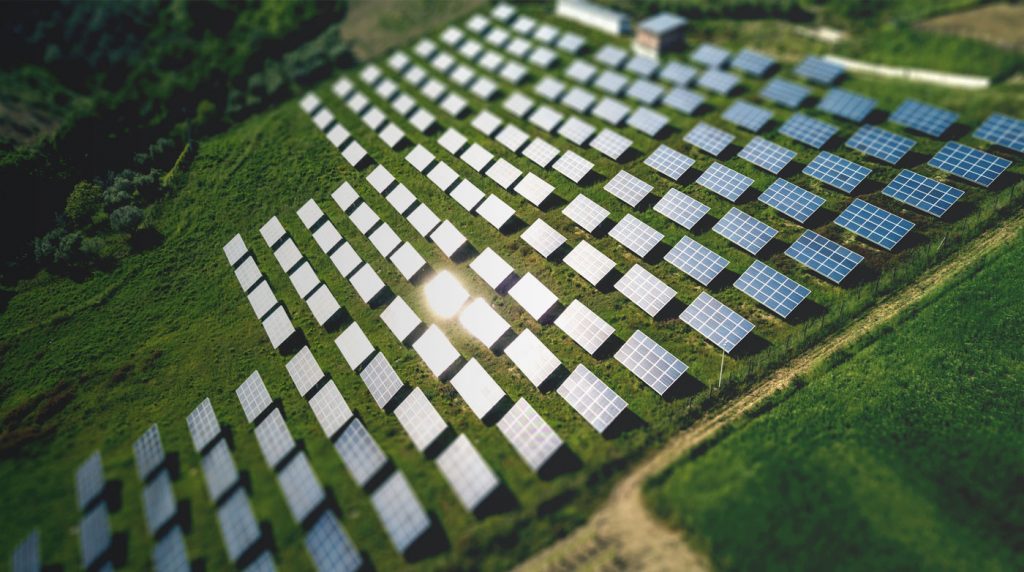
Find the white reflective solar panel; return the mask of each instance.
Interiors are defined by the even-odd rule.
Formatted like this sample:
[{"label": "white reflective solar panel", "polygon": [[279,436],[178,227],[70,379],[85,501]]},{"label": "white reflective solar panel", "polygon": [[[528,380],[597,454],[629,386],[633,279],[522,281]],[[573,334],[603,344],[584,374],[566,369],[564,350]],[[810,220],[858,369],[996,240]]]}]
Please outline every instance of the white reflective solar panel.
[{"label": "white reflective solar panel", "polygon": [[838,128],[827,122],[812,118],[802,113],[796,113],[780,126],[779,133],[816,149],[820,149],[838,132]]},{"label": "white reflective solar panel", "polygon": [[559,154],[559,150],[548,142],[538,137],[532,140],[523,150],[522,155],[543,168],[547,168],[551,163]]},{"label": "white reflective solar panel", "polygon": [[40,572],[42,568],[42,564],[39,535],[39,528],[31,530],[33,531],[20,542],[12,553],[11,562],[11,568],[12,572]]},{"label": "white reflective solar panel", "polygon": [[[525,80],[528,74],[527,68],[518,62],[514,61],[509,61],[499,72],[499,77],[504,80],[514,85],[519,85]],[[492,83],[496,90],[497,86]],[[490,99],[489,95],[486,99]]]},{"label": "white reflective solar panel", "polygon": [[529,118],[530,123],[550,134],[561,122],[564,118],[563,114],[546,105],[539,105],[532,113]]},{"label": "white reflective solar panel", "polygon": [[247,254],[248,248],[239,233],[237,234],[222,248],[230,264],[233,266]]},{"label": "white reflective solar panel", "polygon": [[731,309],[717,300],[706,292],[702,292],[684,311],[679,318],[700,333],[704,337],[727,353],[732,351],[754,328],[753,324]]},{"label": "white reflective solar panel", "polygon": [[391,261],[406,280],[410,280],[426,267],[427,263],[420,253],[409,242],[405,242],[390,256],[389,260]]},{"label": "white reflective solar panel", "polygon": [[427,329],[413,344],[413,348],[435,376],[439,377],[443,374],[459,360],[460,354],[437,325],[430,325]]},{"label": "white reflective solar panel", "polygon": [[281,267],[286,272],[290,272],[303,258],[301,254],[291,238],[287,238],[285,242],[274,251],[274,255]]},{"label": "white reflective solar panel", "polygon": [[496,83],[487,77],[478,77],[476,81],[470,86],[470,92],[482,100],[487,101],[493,98],[498,91],[498,87]]},{"label": "white reflective solar panel", "polygon": [[806,222],[827,200],[790,182],[785,179],[779,178],[774,181],[757,199],[795,220],[801,223]]},{"label": "white reflective solar panel", "polygon": [[417,109],[409,119],[412,126],[422,133],[427,133],[436,121],[434,115],[423,109]]},{"label": "white reflective solar panel", "polygon": [[659,84],[652,81],[642,79],[638,79],[631,84],[627,90],[625,96],[646,105],[654,105],[658,103],[665,91],[665,88]]},{"label": "white reflective solar panel", "polygon": [[477,208],[476,213],[495,228],[499,230],[503,228],[515,215],[515,209],[493,194],[488,196]]},{"label": "white reflective solar panel", "polygon": [[558,135],[568,140],[578,146],[585,146],[596,130],[596,128],[575,116],[571,116],[558,128]]},{"label": "white reflective solar panel", "polygon": [[352,167],[358,167],[367,156],[367,152],[358,141],[353,140],[342,152],[343,157]]},{"label": "white reflective solar panel", "polygon": [[496,183],[503,189],[508,189],[522,175],[522,171],[503,158],[500,158],[486,170],[486,175]]},{"label": "white reflective solar panel", "polygon": [[558,101],[561,96],[565,91],[567,87],[565,83],[550,76],[545,76],[534,86],[534,92],[545,99],[553,102]]},{"label": "white reflective solar panel", "polygon": [[462,179],[451,192],[450,195],[454,200],[468,212],[472,212],[481,202],[484,198],[485,194],[471,182],[467,179]]},{"label": "white reflective solar panel", "polygon": [[496,289],[513,274],[513,268],[488,246],[480,255],[478,255],[470,265],[471,269],[493,289]]},{"label": "white reflective solar panel", "polygon": [[348,212],[351,208],[359,199],[359,195],[351,185],[347,182],[343,182],[332,194],[332,198],[343,212]]},{"label": "white reflective solar panel", "polygon": [[998,146],[1015,151],[1019,153],[1024,153],[1024,120],[1000,113],[991,113],[973,134],[974,137]]},{"label": "white reflective solar panel", "polygon": [[533,173],[529,171],[514,187],[515,192],[525,198],[532,204],[536,206],[541,206],[554,190],[554,186],[550,184]]},{"label": "white reflective solar panel", "polygon": [[548,47],[540,46],[533,50],[528,57],[528,62],[533,65],[542,69],[549,69],[557,62],[558,58],[556,53]]},{"label": "white reflective solar panel", "polygon": [[679,86],[686,86],[690,84],[699,72],[696,68],[676,61],[671,61],[664,65],[659,72],[658,77],[662,81]]},{"label": "white reflective solar panel", "polygon": [[937,217],[942,217],[952,205],[964,195],[963,191],[912,171],[904,169],[883,190],[883,194]]},{"label": "white reflective solar panel", "polygon": [[354,417],[352,422],[348,425],[334,443],[335,448],[351,477],[360,487],[364,487],[387,463],[387,457],[359,419]]},{"label": "white reflective solar panel", "polygon": [[551,24],[544,23],[539,25],[533,32],[533,39],[542,44],[549,45],[555,42],[559,33],[559,29]]},{"label": "white reflective solar panel", "polygon": [[734,207],[712,228],[715,232],[752,254],[755,255],[776,235],[778,231],[754,217]]},{"label": "white reflective solar panel", "polygon": [[359,551],[337,519],[331,511],[325,511],[305,535],[305,544],[317,570],[321,572],[355,572],[363,567],[363,558]]},{"label": "white reflective solar panel", "polygon": [[512,407],[497,423],[499,429],[527,465],[535,472],[541,469],[545,464],[562,446],[562,440],[525,399],[520,398]]},{"label": "white reflective solar panel", "polygon": [[396,51],[389,56],[387,60],[387,66],[397,73],[403,72],[411,62],[409,56],[405,53],[400,51]]},{"label": "white reflective solar panel", "polygon": [[340,311],[340,305],[335,297],[330,291],[326,284],[322,284],[307,298],[307,303],[317,322],[321,327],[325,324]]},{"label": "white reflective solar panel", "polygon": [[615,289],[619,291],[651,317],[656,317],[671,301],[676,296],[676,291],[667,285],[647,270],[639,265],[634,265],[615,283]]},{"label": "white reflective solar panel", "polygon": [[625,63],[629,56],[627,51],[614,45],[606,44],[596,51],[593,56],[594,60],[605,66],[613,68],[619,68]]},{"label": "white reflective solar panel", "polygon": [[579,194],[563,208],[563,215],[570,219],[586,231],[591,233],[607,219],[609,215],[609,211],[605,209],[588,197],[582,194]]},{"label": "white reflective solar panel", "polygon": [[636,177],[624,170],[620,170],[604,187],[607,192],[634,208],[653,190],[653,186]]},{"label": "white reflective solar panel", "polygon": [[164,535],[155,545],[152,554],[153,568],[155,572],[190,572],[191,566],[183,534],[180,527],[175,526],[172,530]]},{"label": "white reflective solar panel", "polygon": [[300,267],[289,275],[289,278],[300,297],[304,299],[321,283],[308,261],[303,263]]},{"label": "white reflective solar panel", "polygon": [[764,127],[773,117],[773,113],[766,108],[740,100],[732,103],[721,115],[722,119],[732,124],[752,132],[757,133],[761,131]]},{"label": "white reflective solar panel", "polygon": [[450,116],[457,118],[467,109],[468,104],[464,98],[454,93],[450,93],[444,97],[440,103],[441,109]]},{"label": "white reflective solar panel", "polygon": [[714,162],[697,180],[697,184],[732,202],[736,202],[750,187],[754,183],[752,179],[718,162]]},{"label": "white reflective solar panel", "polygon": [[283,306],[279,306],[262,321],[262,324],[274,350],[279,347],[296,331]]},{"label": "white reflective solar panel", "polygon": [[739,157],[773,174],[778,174],[796,157],[797,153],[778,144],[767,140],[761,137],[755,137],[738,153]]},{"label": "white reflective solar panel", "polygon": [[731,63],[732,69],[738,69],[758,78],[766,76],[776,65],[775,60],[764,54],[744,47],[733,59]]},{"label": "white reflective solar panel", "polygon": [[736,281],[735,287],[785,319],[810,294],[810,290],[769,266],[756,259],[751,265]]},{"label": "white reflective solar panel", "polygon": [[157,468],[162,465],[165,459],[165,453],[161,441],[159,429],[156,424],[152,424],[133,444],[133,451],[136,469],[138,477],[144,481]]},{"label": "white reflective solar panel", "polygon": [[210,496],[210,500],[215,503],[238,482],[239,474],[226,441],[221,439],[217,444],[208,451],[201,459],[200,464],[207,490]]},{"label": "white reflective solar panel", "polygon": [[598,285],[616,266],[613,261],[586,241],[582,241],[565,256],[564,262],[581,276],[594,286]]},{"label": "white reflective solar panel", "polygon": [[77,508],[82,512],[94,499],[102,494],[106,485],[100,451],[96,450],[76,469],[75,480]]},{"label": "white reflective solar panel", "polygon": [[590,143],[591,148],[596,150],[613,160],[618,161],[622,156],[633,144],[632,140],[608,128],[603,128]]},{"label": "white reflective solar panel", "polygon": [[350,220],[360,233],[366,234],[380,222],[380,217],[368,203],[361,203],[349,216]]},{"label": "white reflective solar panel", "polygon": [[285,237],[287,233],[277,217],[274,216],[260,228],[260,232],[267,245],[273,248],[281,239]]},{"label": "white reflective solar panel", "polygon": [[155,537],[160,529],[173,518],[177,511],[177,503],[168,471],[162,471],[154,479],[144,486],[142,497],[143,503],[143,509],[147,530],[151,536]]},{"label": "white reflective solar panel", "polygon": [[741,83],[739,77],[731,73],[714,69],[710,69],[701,74],[696,83],[697,86],[720,95],[727,96]]},{"label": "white reflective solar panel", "polygon": [[386,285],[370,264],[365,264],[350,278],[350,283],[364,303],[368,304],[382,292],[386,289]]},{"label": "white reflective solar panel", "polygon": [[342,242],[342,238],[336,227],[332,224],[328,222],[320,226],[313,234],[313,238],[324,253],[330,253]]},{"label": "white reflective solar panel", "polygon": [[496,115],[488,110],[484,110],[471,121],[471,125],[487,137],[491,137],[498,128],[502,125],[503,121]]},{"label": "white reflective solar panel", "polygon": [[502,398],[506,395],[503,391],[474,357],[468,361],[450,381],[451,385],[455,389],[477,417],[482,419],[490,413]]},{"label": "white reflective solar panel", "polygon": [[624,92],[629,82],[629,78],[623,74],[609,70],[605,70],[599,74],[593,83],[593,87],[598,90],[613,96],[619,96]]},{"label": "white reflective solar panel", "polygon": [[693,159],[671,148],[666,145],[662,144],[644,160],[644,164],[661,173],[670,179],[674,181],[678,180],[695,162]]},{"label": "white reflective solar panel", "polygon": [[735,137],[731,134],[725,131],[701,121],[688,132],[683,138],[685,142],[697,147],[713,156],[717,157],[731,144]]},{"label": "white reflective solar panel", "polygon": [[350,276],[358,266],[362,264],[362,260],[355,251],[351,244],[346,242],[344,243],[331,254],[331,259],[339,273],[344,277]]},{"label": "white reflective solar panel", "polygon": [[310,92],[304,95],[299,101],[299,105],[302,110],[308,114],[310,114],[317,110],[322,104],[320,97],[314,93]]},{"label": "white reflective solar panel", "polygon": [[538,387],[552,375],[559,367],[561,363],[558,359],[529,329],[525,329],[518,337],[506,347],[505,354],[534,386]]},{"label": "white reflective solar panel", "polygon": [[946,109],[929,105],[913,99],[906,99],[901,104],[888,118],[892,122],[910,129],[938,138],[952,125],[957,121],[960,115]]},{"label": "white reflective solar panel", "polygon": [[689,59],[694,62],[705,66],[711,68],[723,67],[728,61],[731,55],[730,51],[714,44],[706,43],[702,43],[690,54]]},{"label": "white reflective solar panel", "polygon": [[304,451],[300,451],[278,474],[278,483],[284,495],[286,503],[295,522],[301,523],[319,506],[326,500],[326,494],[310,463]]},{"label": "white reflective solar panel", "polygon": [[662,396],[688,369],[687,365],[640,330],[636,330],[626,343],[617,351],[614,357],[626,368]]},{"label": "white reflective solar panel", "polygon": [[470,39],[462,43],[462,44],[458,49],[459,53],[465,58],[470,61],[476,61],[484,51],[483,45],[480,42]]},{"label": "white reflective solar panel", "polygon": [[315,385],[326,376],[308,346],[303,346],[286,364],[286,368],[296,388],[302,396],[306,396]]},{"label": "white reflective solar panel", "polygon": [[187,417],[186,422],[194,448],[198,452],[202,452],[210,443],[214,441],[221,431],[219,423],[209,398],[205,398]]},{"label": "white reflective solar panel", "polygon": [[460,157],[463,161],[476,171],[481,172],[489,165],[493,159],[493,154],[488,151],[477,143],[473,143],[470,147],[465,150]]},{"label": "white reflective solar panel", "polygon": [[549,225],[543,219],[537,218],[535,222],[522,233],[521,239],[532,247],[542,256],[546,258],[555,253],[565,242],[566,238]]},{"label": "white reflective solar panel", "polygon": [[691,229],[710,211],[710,207],[682,192],[672,188],[655,204],[654,210],[679,225],[687,229]]},{"label": "white reflective solar panel", "polygon": [[620,125],[631,112],[631,108],[623,103],[611,97],[603,97],[592,110],[591,114],[611,125],[616,126]]},{"label": "white reflective solar panel", "polygon": [[229,557],[231,561],[235,562],[253,545],[260,539],[261,533],[251,507],[249,499],[243,489],[238,489],[225,503],[218,508],[216,514],[221,536]]},{"label": "white reflective solar panel", "polygon": [[487,347],[492,348],[504,334],[511,330],[509,325],[483,298],[477,298],[462,310],[459,316],[459,321],[463,328]]},{"label": "white reflective solar panel", "polygon": [[296,444],[285,422],[280,409],[274,409],[256,427],[254,432],[262,454],[267,465],[273,469],[290,453],[295,449]]},{"label": "white reflective solar panel", "polygon": [[481,14],[474,14],[466,21],[466,28],[475,34],[479,35],[487,31],[490,26],[489,19]]},{"label": "white reflective solar panel", "polygon": [[396,471],[371,494],[371,502],[392,544],[399,553],[403,553],[430,528],[430,520],[403,473]]},{"label": "white reflective solar panel", "polygon": [[571,54],[578,54],[586,44],[585,40],[577,34],[570,32],[564,32],[561,37],[556,43],[556,47],[561,50]]},{"label": "white reflective solar panel", "polygon": [[446,429],[447,425],[419,387],[415,387],[399,404],[394,411],[395,416],[419,452],[425,451]]},{"label": "white reflective solar panel", "polygon": [[[392,108],[402,116],[400,117],[408,117],[417,107],[415,100],[405,93],[401,93],[392,103]],[[407,73],[407,79],[412,75],[411,71]],[[415,68],[420,70],[422,73],[422,68]]]},{"label": "white reflective solar panel", "polygon": [[704,104],[705,100],[704,96],[688,89],[678,87],[669,90],[661,100],[662,105],[688,115],[692,115]]},{"label": "white reflective solar panel", "polygon": [[518,153],[530,138],[528,134],[517,126],[510,123],[505,125],[495,137],[496,141],[514,153]]},{"label": "white reflective solar panel", "polygon": [[527,272],[509,291],[510,296],[529,314],[536,320],[540,320],[558,301],[557,297],[532,274]]},{"label": "white reflective solar panel", "polygon": [[651,77],[658,69],[659,63],[656,59],[640,54],[636,54],[628,61],[624,69],[629,72],[642,77]]},{"label": "white reflective solar panel", "polygon": [[587,85],[597,73],[597,67],[583,60],[575,60],[564,70],[564,75],[577,83]]},{"label": "white reflective solar panel", "polygon": [[349,96],[355,88],[355,86],[351,79],[347,77],[341,77],[332,84],[332,92],[341,99],[347,99]]},{"label": "white reflective solar panel", "polygon": [[520,92],[513,92],[505,101],[502,105],[504,109],[516,117],[521,118],[528,114],[535,106],[534,100]]},{"label": "white reflective solar panel", "polygon": [[665,236],[631,214],[626,214],[609,232],[609,236],[627,248],[641,258],[645,257],[663,240]]},{"label": "white reflective solar panel", "polygon": [[595,354],[615,332],[613,327],[606,322],[579,300],[573,300],[553,323],[591,355]]},{"label": "white reflective solar panel", "polygon": [[324,130],[334,122],[335,118],[332,112],[326,109],[322,109],[314,115],[313,120],[314,123],[319,129]]},{"label": "white reflective solar panel", "polygon": [[402,388],[403,383],[386,358],[382,353],[377,353],[360,373],[360,377],[378,406],[383,409]]},{"label": "white reflective solar panel", "polygon": [[625,410],[628,405],[623,399],[587,368],[583,364],[579,364],[575,369],[557,389],[558,394],[571,406],[599,433],[603,433],[618,417]]},{"label": "white reflective solar panel", "polygon": [[553,164],[552,168],[560,173],[573,182],[578,184],[594,168],[592,163],[571,150],[566,150]]},{"label": "white reflective solar panel", "polygon": [[803,85],[779,78],[775,78],[768,82],[761,90],[759,94],[762,99],[769,101],[790,109],[797,109],[810,95],[810,90]]},{"label": "white reflective solar panel", "polygon": [[451,443],[436,459],[436,463],[442,475],[448,482],[462,506],[468,511],[473,511],[497,489],[500,483],[497,476],[466,436],[462,434]]},{"label": "white reflective solar panel", "polygon": [[241,405],[247,421],[251,423],[261,415],[273,403],[258,371],[254,371],[236,390],[236,395]]},{"label": "white reflective solar panel", "polygon": [[388,202],[395,210],[398,214],[405,214],[416,203],[417,199],[404,184],[399,184],[389,192],[386,196]]},{"label": "white reflective solar panel", "polygon": [[438,140],[439,144],[450,153],[457,155],[463,148],[467,142],[467,138],[454,128],[448,128],[442,136]]},{"label": "white reflective solar panel", "polygon": [[353,322],[336,338],[335,343],[345,359],[350,369],[355,371],[374,353],[374,347],[357,322]]},{"label": "white reflective solar panel", "polygon": [[371,243],[380,254],[384,257],[388,257],[391,253],[395,251],[402,241],[395,231],[386,223],[382,223],[378,228],[371,233],[368,237]]},{"label": "white reflective solar panel", "polygon": [[478,62],[479,67],[489,72],[494,73],[505,62],[505,58],[498,53],[492,50],[488,50]]},{"label": "white reflective solar panel", "polygon": [[665,116],[646,107],[641,106],[636,109],[626,120],[627,125],[645,134],[650,137],[657,137],[660,132],[668,125],[668,118]]},{"label": "white reflective solar panel", "polygon": [[395,298],[381,314],[381,319],[393,334],[399,342],[405,342],[412,333],[419,327],[422,322],[418,316],[400,295]]},{"label": "white reflective solar panel", "polygon": [[511,36],[507,30],[500,28],[493,28],[485,35],[484,39],[487,43],[496,48],[503,48],[508,42]]}]

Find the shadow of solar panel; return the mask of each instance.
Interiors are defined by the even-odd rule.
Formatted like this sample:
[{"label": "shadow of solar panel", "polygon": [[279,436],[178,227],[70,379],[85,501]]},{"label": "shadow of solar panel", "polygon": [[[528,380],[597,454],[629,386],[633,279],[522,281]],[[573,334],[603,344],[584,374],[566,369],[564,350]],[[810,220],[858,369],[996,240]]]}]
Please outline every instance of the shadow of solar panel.
[{"label": "shadow of solar panel", "polygon": [[758,78],[764,77],[774,68],[776,64],[775,60],[766,55],[756,51],[744,48],[734,57],[731,63],[731,68],[742,71]]},{"label": "shadow of solar panel", "polygon": [[715,69],[710,69],[701,74],[697,81],[697,86],[717,94],[725,96],[729,95],[740,83],[739,77],[731,73]]},{"label": "shadow of solar panel", "polygon": [[710,210],[708,206],[684,193],[673,188],[668,190],[654,207],[655,211],[688,230],[693,228]]},{"label": "shadow of solar panel", "polygon": [[739,157],[773,174],[778,174],[797,156],[796,152],[761,137],[755,137],[738,153]]},{"label": "shadow of solar panel", "polygon": [[627,125],[653,138],[657,136],[668,123],[668,118],[661,114],[645,107],[638,107],[627,119]]},{"label": "shadow of solar panel", "polygon": [[472,512],[496,490],[500,484],[496,475],[465,434],[461,434],[436,458],[436,463],[441,473],[455,493],[460,503],[467,511]]},{"label": "shadow of solar panel", "polygon": [[991,186],[995,181],[1012,163],[1008,160],[950,140],[928,161],[929,165],[968,181],[987,187]]},{"label": "shadow of solar panel", "polygon": [[634,208],[653,190],[652,186],[624,170],[620,170],[604,187],[604,190]]},{"label": "shadow of solar panel", "polygon": [[365,487],[369,482],[387,463],[387,457],[373,438],[366,429],[359,418],[354,418],[337,439],[334,444],[335,448],[351,477],[361,487]]},{"label": "shadow of solar panel", "polygon": [[687,365],[640,330],[636,330],[626,343],[617,351],[614,357],[626,368],[662,396],[688,369]]},{"label": "shadow of solar panel", "polygon": [[801,223],[806,222],[827,200],[782,178],[778,178],[758,197],[759,201],[768,205],[785,215]]},{"label": "shadow of solar panel", "polygon": [[702,292],[680,315],[680,319],[697,331],[709,341],[727,353],[731,352],[754,328],[753,324],[706,292]]},{"label": "shadow of solar panel", "polygon": [[946,109],[933,106],[911,99],[907,99],[890,115],[889,120],[896,124],[937,138],[947,131],[947,129],[957,121],[959,115]]},{"label": "shadow of solar panel", "polygon": [[846,146],[893,165],[897,164],[916,143],[913,139],[896,134],[885,129],[870,125],[864,125],[845,142]]},{"label": "shadow of solar panel", "polygon": [[614,269],[615,263],[600,251],[585,241],[582,241],[565,256],[564,262],[592,285],[596,286]]},{"label": "shadow of solar panel", "polygon": [[639,265],[634,265],[614,284],[616,289],[650,316],[655,317],[669,304],[676,295],[676,291],[667,285],[647,270]]},{"label": "shadow of solar panel", "polygon": [[579,300],[573,300],[555,321],[555,325],[590,354],[594,355],[614,333],[614,328],[602,319]]},{"label": "shadow of solar panel", "polygon": [[594,60],[605,66],[617,69],[624,64],[628,57],[628,52],[621,48],[610,45],[604,45],[593,56]]},{"label": "shadow of solar panel", "polygon": [[631,84],[626,92],[626,97],[647,105],[655,105],[660,99],[665,90],[660,84],[644,79],[638,79]]},{"label": "shadow of solar panel", "polygon": [[734,139],[733,135],[723,130],[701,121],[688,132],[684,137],[684,141],[699,148],[711,155],[717,157],[731,144]]},{"label": "shadow of solar panel", "polygon": [[520,398],[512,407],[497,423],[498,428],[530,469],[535,472],[539,471],[546,463],[562,446],[562,440],[558,435],[530,405],[525,399]]},{"label": "shadow of solar panel", "polygon": [[934,216],[941,217],[964,195],[964,191],[909,170],[904,169],[883,190],[883,194]]},{"label": "shadow of solar panel", "polygon": [[835,283],[839,284],[863,260],[863,256],[808,229],[785,251],[786,255]]},{"label": "shadow of solar panel", "polygon": [[562,211],[564,215],[586,231],[592,233],[602,223],[606,220],[609,215],[609,211],[605,209],[589,198],[582,194],[578,194]]},{"label": "shadow of solar panel", "polygon": [[627,248],[641,258],[646,257],[660,242],[664,238],[663,234],[657,231],[631,214],[626,214],[609,232],[609,236]]},{"label": "shadow of solar panel", "polygon": [[661,104],[684,114],[691,115],[697,111],[705,101],[704,97],[698,93],[682,87],[677,87],[668,91],[662,99]]},{"label": "shadow of solar panel", "polygon": [[809,81],[823,85],[832,85],[844,75],[845,71],[840,65],[829,62],[817,57],[811,56],[807,56],[793,71],[794,74]]},{"label": "shadow of solar panel", "polygon": [[355,572],[363,567],[363,557],[345,530],[331,511],[325,511],[305,535],[305,542],[306,548],[318,571],[323,572]]},{"label": "shadow of solar panel", "polygon": [[696,48],[689,56],[690,61],[712,68],[723,67],[728,61],[731,55],[728,49],[709,43],[703,43]]},{"label": "shadow of solar panel", "polygon": [[790,138],[816,149],[820,149],[838,132],[838,128],[826,122],[812,118],[802,113],[797,113],[790,117],[779,129],[780,133]]},{"label": "shadow of solar panel", "polygon": [[399,553],[404,554],[408,548],[430,528],[430,521],[423,507],[403,473],[397,471],[376,489],[371,496],[371,502],[392,544]]},{"label": "shadow of solar panel", "polygon": [[712,227],[714,231],[755,256],[775,235],[778,231],[756,218],[734,207]]},{"label": "shadow of solar panel", "polygon": [[784,318],[788,317],[797,306],[810,294],[810,290],[771,267],[756,259],[751,265],[736,281],[735,287],[780,316]]},{"label": "shadow of solar panel", "polygon": [[696,68],[676,61],[671,61],[664,65],[659,72],[658,76],[660,80],[677,86],[686,86],[690,84],[699,72]]},{"label": "shadow of solar panel", "polygon": [[915,225],[911,222],[876,206],[860,199],[855,199],[835,220],[836,224],[888,250],[892,249]]},{"label": "shadow of solar panel", "polygon": [[853,192],[873,170],[828,152],[822,151],[803,169],[803,173],[843,192],[848,194]]},{"label": "shadow of solar panel", "polygon": [[834,116],[858,123],[863,122],[866,117],[874,110],[876,103],[874,99],[839,88],[831,88],[817,105],[818,110],[828,113]]},{"label": "shadow of solar panel", "polygon": [[753,179],[741,174],[718,162],[714,162],[697,180],[697,184],[733,202],[739,199],[750,187],[753,183]]},{"label": "shadow of solar panel", "polygon": [[619,101],[610,97],[603,97],[592,110],[591,115],[600,119],[611,125],[617,126],[621,124],[622,122],[631,111],[630,107]]},{"label": "shadow of solar panel", "polygon": [[729,261],[690,237],[684,235],[665,256],[665,260],[704,286],[708,286],[728,265]]},{"label": "shadow of solar panel", "polygon": [[722,119],[737,126],[752,132],[757,133],[761,131],[764,127],[773,117],[773,113],[769,109],[740,100],[732,103],[722,114]]},{"label": "shadow of solar panel", "polygon": [[603,128],[590,143],[591,148],[595,149],[611,159],[616,161],[620,159],[625,152],[632,146],[632,140],[623,136],[608,128]]},{"label": "shadow of solar panel", "polygon": [[628,406],[627,402],[618,395],[599,378],[583,365],[579,364],[576,368],[558,388],[557,393],[599,433],[603,433]]},{"label": "shadow of solar panel", "polygon": [[973,134],[976,138],[1017,152],[1024,153],[1024,121],[1001,113],[992,113]]},{"label": "shadow of solar panel", "polygon": [[678,181],[681,176],[696,162],[693,159],[665,145],[661,145],[645,159],[644,164],[661,173],[673,181]]}]

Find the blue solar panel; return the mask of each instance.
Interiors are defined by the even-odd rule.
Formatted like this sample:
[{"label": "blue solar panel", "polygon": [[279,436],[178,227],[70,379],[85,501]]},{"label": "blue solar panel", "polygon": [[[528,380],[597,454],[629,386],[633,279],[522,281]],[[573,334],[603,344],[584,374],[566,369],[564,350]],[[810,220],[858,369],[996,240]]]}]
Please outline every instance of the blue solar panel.
[{"label": "blue solar panel", "polygon": [[777,174],[797,156],[796,152],[761,137],[755,137],[738,153],[739,157],[773,174]]},{"label": "blue solar panel", "polygon": [[838,284],[864,260],[863,256],[808,229],[786,250],[785,254],[813,271]]},{"label": "blue solar panel", "polygon": [[713,44],[705,43],[699,46],[690,56],[690,60],[710,68],[716,68],[723,67],[728,60],[730,56],[729,50]]},{"label": "blue solar panel", "polygon": [[718,156],[725,150],[734,139],[733,135],[723,130],[701,121],[684,136],[684,141],[699,148],[713,156]]},{"label": "blue solar panel", "polygon": [[956,122],[959,117],[957,113],[941,108],[932,106],[912,99],[907,99],[889,116],[892,122],[910,129],[935,137],[940,137],[952,125]]},{"label": "blue solar panel", "polygon": [[929,165],[969,181],[974,182],[988,188],[1012,163],[1008,160],[956,142],[950,141],[928,162]]},{"label": "blue solar panel", "polygon": [[706,292],[702,292],[680,315],[680,319],[696,330],[711,342],[726,352],[731,352],[754,328],[753,324],[731,309],[714,298]]},{"label": "blue solar panel", "polygon": [[778,231],[756,218],[734,207],[712,228],[715,232],[752,254],[756,255],[776,235]]},{"label": "blue solar panel", "polygon": [[803,173],[816,179],[841,191],[849,194],[871,173],[870,169],[828,152],[822,151],[803,169]]},{"label": "blue solar panel", "polygon": [[700,76],[697,81],[697,86],[721,95],[729,95],[736,87],[740,81],[739,77],[734,74],[716,69],[709,69]]},{"label": "blue solar panel", "polygon": [[812,118],[802,113],[798,113],[791,116],[779,129],[779,133],[816,149],[820,149],[838,132],[838,128],[827,122]]},{"label": "blue solar panel", "polygon": [[794,70],[794,74],[809,81],[823,85],[832,85],[845,73],[843,68],[838,65],[813,56],[809,56],[802,61]]},{"label": "blue solar panel", "polygon": [[688,230],[693,228],[710,210],[708,206],[682,192],[672,188],[663,196],[655,206],[654,210]]},{"label": "blue solar panel", "polygon": [[696,181],[701,186],[733,202],[739,199],[750,187],[753,183],[753,179],[735,171],[715,161]]},{"label": "blue solar panel", "polygon": [[768,205],[802,224],[827,201],[823,198],[784,179],[778,178],[758,197],[759,201]]},{"label": "blue solar panel", "polygon": [[888,250],[892,249],[914,227],[914,223],[860,199],[855,199],[835,220],[836,224]]},{"label": "blue solar panel", "polygon": [[859,94],[838,88],[834,88],[829,90],[819,103],[817,109],[837,117],[860,123],[874,110],[876,104],[875,100]]},{"label": "blue solar panel", "polygon": [[883,191],[885,195],[937,217],[942,217],[945,213],[965,192],[925,176],[909,170],[904,170],[889,183]]},{"label": "blue solar panel", "polygon": [[644,160],[644,164],[658,171],[673,181],[677,181],[695,162],[693,159],[682,153],[665,145],[661,145]]},{"label": "blue solar panel", "polygon": [[846,141],[845,146],[890,164],[896,165],[916,144],[915,140],[872,125],[864,125]]},{"label": "blue solar panel", "polygon": [[810,95],[810,91],[802,85],[779,78],[775,78],[768,82],[760,92],[760,97],[790,109],[797,109]]},{"label": "blue solar panel", "polygon": [[673,61],[663,66],[658,75],[660,80],[679,86],[688,86],[698,74],[698,70],[694,67]]},{"label": "blue solar panel", "polygon": [[751,265],[737,280],[734,285],[738,289],[780,316],[784,318],[788,317],[797,306],[810,294],[810,290],[771,267],[756,259]]},{"label": "blue solar panel", "polygon": [[662,99],[662,105],[678,111],[687,115],[691,115],[697,111],[706,99],[700,94],[691,90],[679,87],[670,90]]},{"label": "blue solar panel", "polygon": [[748,49],[742,49],[731,62],[731,68],[745,72],[755,77],[761,78],[766,76],[776,65],[776,61],[768,56],[759,52]]},{"label": "blue solar panel", "polygon": [[974,133],[974,137],[990,143],[996,145],[1019,152],[1024,153],[1024,121],[1001,113],[992,113]]},{"label": "blue solar panel", "polygon": [[677,243],[665,256],[665,260],[704,286],[708,286],[729,264],[728,260],[688,236],[683,236]]},{"label": "blue solar panel", "polygon": [[731,104],[722,114],[722,119],[737,126],[758,134],[764,127],[773,118],[773,114],[769,109],[740,100]]}]

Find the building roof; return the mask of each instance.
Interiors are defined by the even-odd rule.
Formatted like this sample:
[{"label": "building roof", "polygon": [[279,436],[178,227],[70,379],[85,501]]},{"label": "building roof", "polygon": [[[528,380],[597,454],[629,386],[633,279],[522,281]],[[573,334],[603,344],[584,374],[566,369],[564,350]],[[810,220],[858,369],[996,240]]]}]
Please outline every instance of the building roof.
[{"label": "building roof", "polygon": [[662,12],[640,22],[637,29],[656,35],[662,35],[674,31],[687,25],[688,21],[685,17],[675,14],[667,12]]}]

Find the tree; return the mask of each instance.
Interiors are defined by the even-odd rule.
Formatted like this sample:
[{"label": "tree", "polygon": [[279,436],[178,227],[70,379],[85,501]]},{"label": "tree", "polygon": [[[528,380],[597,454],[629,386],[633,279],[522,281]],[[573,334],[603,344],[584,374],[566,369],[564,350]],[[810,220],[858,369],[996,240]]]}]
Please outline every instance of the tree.
[{"label": "tree", "polygon": [[80,224],[86,221],[99,210],[103,202],[103,190],[101,186],[91,181],[80,181],[74,188],[67,200],[65,207],[65,213],[72,222]]},{"label": "tree", "polygon": [[112,212],[110,218],[110,222],[112,229],[118,232],[134,232],[140,225],[144,217],[144,213],[142,209],[132,205],[128,205],[119,208]]}]

